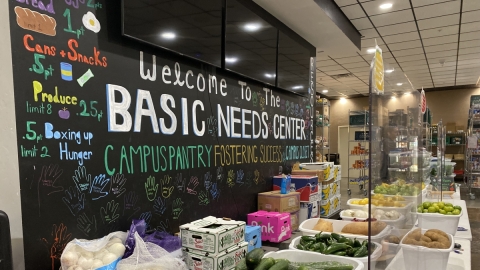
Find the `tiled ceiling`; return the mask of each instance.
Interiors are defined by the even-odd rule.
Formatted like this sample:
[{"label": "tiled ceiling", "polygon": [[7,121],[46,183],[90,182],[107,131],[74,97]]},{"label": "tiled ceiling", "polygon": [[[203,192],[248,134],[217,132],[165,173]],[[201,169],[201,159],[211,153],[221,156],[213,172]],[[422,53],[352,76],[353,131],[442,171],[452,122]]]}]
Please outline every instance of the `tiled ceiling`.
[{"label": "tiled ceiling", "polygon": [[[358,52],[333,55],[328,55],[322,52],[317,52],[317,91],[328,90],[325,95],[332,97],[368,94],[369,67],[373,54],[366,51],[374,47],[376,42],[383,51],[385,70],[394,69],[392,73],[386,73],[385,81],[389,90],[395,92],[406,92],[412,90],[412,84],[416,89],[423,88],[434,88],[454,86],[473,85],[479,80],[480,72],[480,0],[334,0],[362,35],[362,48]],[[388,9],[381,9],[380,4],[391,3],[392,7]]]}]

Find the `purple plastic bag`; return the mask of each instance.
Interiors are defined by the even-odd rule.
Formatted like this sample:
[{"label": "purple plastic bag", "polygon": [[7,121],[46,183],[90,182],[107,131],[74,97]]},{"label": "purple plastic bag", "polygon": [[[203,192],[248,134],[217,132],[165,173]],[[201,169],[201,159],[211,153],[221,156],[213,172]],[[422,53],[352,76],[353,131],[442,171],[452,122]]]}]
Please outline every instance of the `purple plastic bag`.
[{"label": "purple plastic bag", "polygon": [[180,249],[182,245],[181,244],[181,240],[178,236],[173,236],[166,232],[154,231],[154,232],[148,235],[147,235],[143,238],[145,242],[150,242],[155,244],[161,247],[170,253]]},{"label": "purple plastic bag", "polygon": [[135,247],[135,240],[134,235],[136,231],[142,239],[145,235],[146,227],[147,226],[144,220],[139,220],[133,219],[127,237],[125,244],[126,249],[124,254],[123,259],[127,258],[131,256]]}]

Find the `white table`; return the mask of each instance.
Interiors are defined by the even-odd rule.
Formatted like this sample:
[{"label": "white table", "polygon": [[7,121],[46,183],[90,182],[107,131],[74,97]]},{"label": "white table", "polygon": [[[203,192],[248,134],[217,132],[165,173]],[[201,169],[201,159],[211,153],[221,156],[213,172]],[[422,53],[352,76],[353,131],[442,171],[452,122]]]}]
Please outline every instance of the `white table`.
[{"label": "white table", "polygon": [[[460,252],[463,254],[458,254],[454,252],[450,252],[447,268],[447,270],[471,270],[471,242],[465,239],[459,240],[455,239],[455,243],[461,244],[463,251]],[[405,269],[403,253],[401,249],[399,251],[385,270],[412,270],[410,269]]]},{"label": "white table", "polygon": [[457,205],[461,207],[462,207],[462,211],[463,213],[459,221],[458,227],[462,227],[466,229],[468,230],[466,231],[457,231],[455,235],[454,236],[455,239],[464,239],[472,241],[472,234],[469,220],[467,208],[466,203],[464,200],[449,199],[445,199],[442,201],[452,203],[453,205]]}]

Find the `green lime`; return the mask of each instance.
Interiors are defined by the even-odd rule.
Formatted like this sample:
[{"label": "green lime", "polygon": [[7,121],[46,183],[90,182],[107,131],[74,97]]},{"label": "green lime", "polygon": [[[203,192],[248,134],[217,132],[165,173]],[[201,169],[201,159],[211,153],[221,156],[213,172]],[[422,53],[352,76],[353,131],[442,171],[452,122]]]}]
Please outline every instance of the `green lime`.
[{"label": "green lime", "polygon": [[424,202],[423,204],[423,208],[426,209],[428,209],[431,205],[431,203],[429,202]]},{"label": "green lime", "polygon": [[432,206],[437,207],[438,207],[438,203],[433,203]]},{"label": "green lime", "polygon": [[451,212],[447,212],[446,215],[453,215],[453,213]]},{"label": "green lime", "polygon": [[450,203],[445,203],[445,206],[453,207],[454,206]]},{"label": "green lime", "polygon": [[445,207],[445,203],[443,202],[439,202],[438,205],[439,209],[443,209]]},{"label": "green lime", "polygon": [[419,213],[422,213],[423,211],[423,207],[421,206],[420,205],[417,209],[418,214]]},{"label": "green lime", "polygon": [[445,215],[446,213],[446,211],[442,209],[441,210],[440,208],[439,213]]},{"label": "green lime", "polygon": [[457,209],[461,211],[463,209],[459,206],[457,205],[452,207],[455,209]]},{"label": "green lime", "polygon": [[428,209],[428,213],[436,213],[438,211],[436,207],[432,206],[431,205]]},{"label": "green lime", "polygon": [[459,209],[454,209],[452,212],[453,215],[460,215],[460,213],[461,213]]},{"label": "green lime", "polygon": [[428,210],[429,209],[423,209],[423,213],[429,213]]},{"label": "green lime", "polygon": [[444,209],[446,212],[451,212],[455,209],[451,206],[445,206]]}]

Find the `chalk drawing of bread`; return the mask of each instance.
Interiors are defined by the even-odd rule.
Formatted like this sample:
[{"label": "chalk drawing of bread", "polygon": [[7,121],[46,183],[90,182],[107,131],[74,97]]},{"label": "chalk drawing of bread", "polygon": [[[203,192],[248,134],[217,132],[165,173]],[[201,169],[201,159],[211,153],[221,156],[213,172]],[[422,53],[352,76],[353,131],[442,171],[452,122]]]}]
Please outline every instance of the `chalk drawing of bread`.
[{"label": "chalk drawing of bread", "polygon": [[44,34],[50,36],[56,36],[56,20],[48,15],[40,14],[39,12],[33,11],[29,9],[17,6],[14,10],[15,10],[17,23],[21,28],[33,31]]}]

